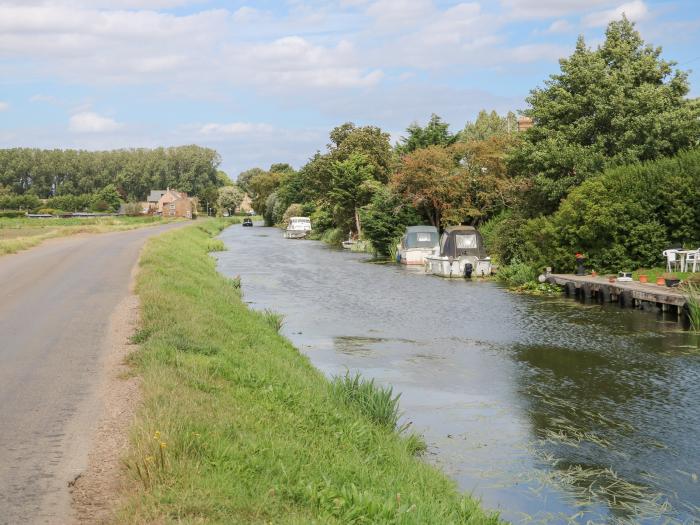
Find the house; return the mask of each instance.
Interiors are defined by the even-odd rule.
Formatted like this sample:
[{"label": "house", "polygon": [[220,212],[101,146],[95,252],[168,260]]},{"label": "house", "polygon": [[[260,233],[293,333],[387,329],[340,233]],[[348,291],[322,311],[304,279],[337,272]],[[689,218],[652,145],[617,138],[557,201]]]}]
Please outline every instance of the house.
[{"label": "house", "polygon": [[525,116],[523,116],[517,119],[517,130],[520,132],[526,131],[526,130],[531,128],[534,124],[534,122],[532,118]]},{"label": "house", "polygon": [[167,217],[176,217],[193,218],[197,211],[195,199],[188,197],[187,193],[169,189],[163,190],[152,190],[149,195],[148,200],[149,206],[153,213]]}]

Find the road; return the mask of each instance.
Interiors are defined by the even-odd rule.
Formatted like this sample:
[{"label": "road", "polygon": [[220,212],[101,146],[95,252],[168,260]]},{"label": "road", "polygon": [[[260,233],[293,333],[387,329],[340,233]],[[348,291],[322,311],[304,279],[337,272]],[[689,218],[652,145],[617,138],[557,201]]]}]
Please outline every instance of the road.
[{"label": "road", "polygon": [[145,240],[149,237],[180,225],[173,224],[128,231],[53,240],[26,252],[0,257],[0,524],[63,524],[71,520],[68,485],[86,466],[92,433],[100,417],[100,405],[97,393],[103,374],[102,362],[107,352],[105,338],[110,316],[120,301],[128,295],[131,273]]}]

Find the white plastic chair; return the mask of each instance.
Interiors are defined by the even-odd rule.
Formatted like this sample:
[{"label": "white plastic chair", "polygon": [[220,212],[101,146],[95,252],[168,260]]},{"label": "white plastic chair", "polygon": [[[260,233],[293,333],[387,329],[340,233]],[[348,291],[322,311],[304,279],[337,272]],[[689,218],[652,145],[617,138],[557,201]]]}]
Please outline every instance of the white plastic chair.
[{"label": "white plastic chair", "polygon": [[[686,255],[685,262],[685,266],[684,271],[689,271],[696,272],[699,267],[700,269],[700,247],[697,251],[690,252]],[[692,263],[692,270],[689,269]]]},{"label": "white plastic chair", "polygon": [[678,250],[674,249],[669,249],[662,252],[664,257],[666,257],[667,263],[667,271],[670,272],[672,271],[672,265],[677,268],[678,262]]}]

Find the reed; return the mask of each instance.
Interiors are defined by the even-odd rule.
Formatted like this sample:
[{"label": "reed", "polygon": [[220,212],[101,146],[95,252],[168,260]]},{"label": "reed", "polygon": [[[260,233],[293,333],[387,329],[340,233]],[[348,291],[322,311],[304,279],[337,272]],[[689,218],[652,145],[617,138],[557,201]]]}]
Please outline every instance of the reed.
[{"label": "reed", "polygon": [[686,292],[686,301],[690,323],[690,328],[695,332],[700,333],[700,287],[689,280],[683,285]]}]

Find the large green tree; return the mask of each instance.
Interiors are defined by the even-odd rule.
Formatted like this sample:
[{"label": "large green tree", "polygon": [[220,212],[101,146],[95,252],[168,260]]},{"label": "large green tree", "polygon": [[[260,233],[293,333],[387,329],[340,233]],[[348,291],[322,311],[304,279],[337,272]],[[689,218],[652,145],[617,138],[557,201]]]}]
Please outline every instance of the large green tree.
[{"label": "large green tree", "polygon": [[527,100],[530,107],[523,113],[534,119],[534,126],[525,133],[523,144],[510,160],[510,169],[533,178],[533,185],[528,197],[528,210],[530,214],[550,213],[558,207],[560,200],[589,176],[608,167],[666,156],[698,143],[700,136],[700,107],[686,99],[689,89],[687,73],[674,69],[675,63],[661,58],[661,49],[645,44],[632,22],[624,18],[609,24],[604,43],[594,50],[586,46],[583,37],[579,37],[574,53],[568,58],[560,60],[560,73],[551,76],[544,87],[533,90]]},{"label": "large green tree", "polygon": [[456,141],[457,137],[449,131],[449,124],[445,122],[437,114],[432,114],[430,119],[426,126],[422,127],[416,122],[412,123],[406,130],[407,136],[401,138],[399,142],[396,146],[396,151],[401,155],[409,153],[421,148],[425,148],[429,146],[448,146]]},{"label": "large green tree", "polygon": [[460,133],[458,137],[460,141],[487,140],[493,137],[500,137],[506,135],[511,135],[517,133],[517,118],[513,112],[508,112],[505,116],[501,116],[495,111],[488,112],[485,110],[481,110],[474,122],[468,122]]}]

